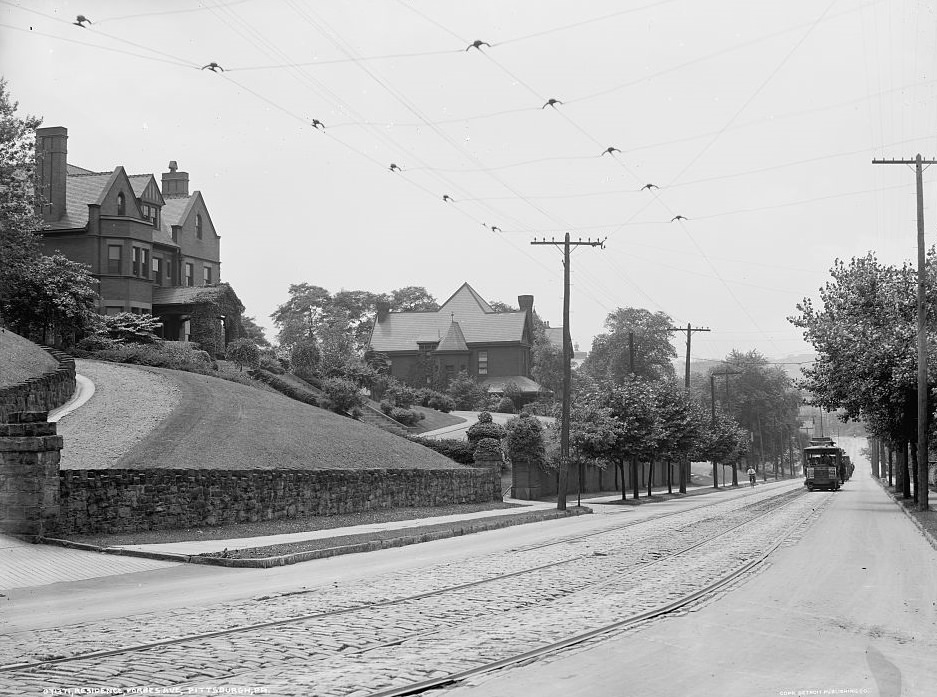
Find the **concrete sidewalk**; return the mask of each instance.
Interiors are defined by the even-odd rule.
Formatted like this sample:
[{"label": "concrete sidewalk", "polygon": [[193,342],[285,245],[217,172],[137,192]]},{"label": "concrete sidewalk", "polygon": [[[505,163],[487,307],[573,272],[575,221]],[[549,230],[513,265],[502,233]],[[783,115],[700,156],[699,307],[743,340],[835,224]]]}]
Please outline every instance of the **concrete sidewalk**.
[{"label": "concrete sidewalk", "polygon": [[517,508],[487,510],[461,514],[411,519],[361,525],[246,538],[211,540],[199,540],[158,544],[118,545],[113,548],[147,552],[195,555],[205,553],[218,552],[223,549],[236,550],[315,540],[341,537],[393,530],[404,530],[420,527],[462,521],[477,520],[499,516],[523,514],[536,510],[551,510],[555,508],[556,503],[533,501],[535,502],[504,499],[505,503],[520,504]]}]

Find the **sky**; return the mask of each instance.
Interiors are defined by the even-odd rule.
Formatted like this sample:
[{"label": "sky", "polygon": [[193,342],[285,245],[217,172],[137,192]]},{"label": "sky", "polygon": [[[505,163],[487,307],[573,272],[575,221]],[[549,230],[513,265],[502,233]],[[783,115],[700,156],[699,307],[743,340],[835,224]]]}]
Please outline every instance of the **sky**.
[{"label": "sky", "polygon": [[[487,300],[516,304],[518,294],[533,294],[537,313],[553,326],[562,326],[563,274],[561,250],[532,240],[604,240],[604,247],[575,247],[571,259],[571,335],[586,350],[618,306],[666,312],[676,325],[710,328],[693,336],[693,358],[720,359],[736,348],[780,360],[812,350],[787,319],[805,296],[816,299],[834,261],[874,252],[888,264],[917,259],[914,168],[871,164],[873,158],[937,157],[937,9],[927,0],[791,0],[773,4],[747,0],[439,1],[399,0],[317,3],[298,0],[0,1],[0,70],[21,110],[68,129],[69,162],[93,170],[161,174],[174,159],[205,199],[222,244],[222,280],[230,282],[255,321],[276,336],[270,313],[287,300],[291,283],[379,293],[410,285],[424,286],[441,303],[466,280]],[[926,244],[934,244],[937,168],[924,170]],[[684,356],[684,333],[674,333],[674,346]],[[201,69],[214,61],[224,72]],[[79,13],[92,23],[73,25]]]}]

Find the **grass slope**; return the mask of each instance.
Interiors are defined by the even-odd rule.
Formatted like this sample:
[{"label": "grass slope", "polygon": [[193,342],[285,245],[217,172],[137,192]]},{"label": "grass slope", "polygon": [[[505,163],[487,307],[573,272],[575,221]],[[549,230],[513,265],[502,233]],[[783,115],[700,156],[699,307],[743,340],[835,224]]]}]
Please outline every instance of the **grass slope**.
[{"label": "grass slope", "polygon": [[[387,468],[458,469],[462,466],[429,449],[355,420],[304,404],[281,395],[208,376],[156,368],[140,368],[168,377],[179,385],[182,394],[180,403],[171,414],[115,464],[116,468],[267,469],[318,469],[329,468],[352,469]],[[145,395],[141,395],[140,407],[145,409]]]},{"label": "grass slope", "polygon": [[57,362],[45,351],[37,345],[26,339],[5,329],[0,329],[0,387],[10,386],[53,370],[57,367]]}]

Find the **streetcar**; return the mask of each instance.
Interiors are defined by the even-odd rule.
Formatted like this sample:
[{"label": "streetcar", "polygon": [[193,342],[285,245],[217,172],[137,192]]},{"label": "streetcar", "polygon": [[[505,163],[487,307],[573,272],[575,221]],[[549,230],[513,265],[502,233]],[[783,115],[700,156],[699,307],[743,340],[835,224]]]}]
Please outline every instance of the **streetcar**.
[{"label": "streetcar", "polygon": [[817,489],[824,489],[835,491],[840,489],[846,478],[846,464],[844,460],[845,455],[843,450],[835,445],[832,439],[826,438],[811,439],[811,445],[803,448],[803,468],[805,480],[805,487],[810,491]]}]

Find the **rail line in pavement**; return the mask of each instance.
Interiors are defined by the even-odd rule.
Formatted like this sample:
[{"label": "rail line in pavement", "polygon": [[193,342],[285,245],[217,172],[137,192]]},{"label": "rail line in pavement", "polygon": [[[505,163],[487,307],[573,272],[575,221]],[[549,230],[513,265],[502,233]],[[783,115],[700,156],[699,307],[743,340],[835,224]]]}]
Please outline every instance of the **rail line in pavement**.
[{"label": "rail line in pavement", "polygon": [[[510,572],[378,602],[199,633],[143,644],[117,647],[111,650],[86,653],[54,660],[8,665],[0,669],[12,679],[16,673],[23,678],[61,685],[63,680],[81,678],[89,667],[122,657],[132,663],[126,671],[113,666],[125,678],[139,684],[134,667],[143,657],[154,658],[154,652],[169,651],[184,665],[188,646],[195,646],[197,653],[213,642],[265,631],[291,630],[296,636],[277,635],[277,647],[301,652],[308,642],[328,637],[328,627],[335,619],[356,613],[375,616],[351,621],[360,624],[340,643],[336,640],[316,655],[303,654],[303,664],[344,656],[359,655],[426,637],[486,616],[484,611],[468,612],[465,597],[477,594],[481,586],[516,581],[518,576],[529,575],[537,578],[522,585],[536,597],[508,609],[534,605],[539,606],[551,597],[550,592],[570,581],[568,571],[558,574],[557,569],[585,559],[601,566],[591,579],[577,572],[574,585],[558,595],[571,595],[639,572],[646,577],[651,566],[663,564],[719,539],[777,511],[780,504],[790,503],[800,498],[798,491],[762,497],[753,503],[733,507],[727,501],[653,518],[684,516],[683,527],[665,531],[668,535],[689,529],[698,539],[679,545],[680,538],[665,545],[661,534],[635,539],[636,534],[611,541],[605,551],[576,555]],[[647,521],[630,521],[624,525],[544,544],[540,548],[576,542],[602,535],[623,534]],[[214,662],[216,677],[234,678],[245,673],[234,655],[233,660]],[[427,619],[414,629],[408,625],[401,631],[401,614],[412,615],[415,606],[426,607]],[[643,554],[635,561],[629,561],[620,548],[623,543],[643,543]],[[159,681],[159,669],[142,676],[147,684],[180,684],[178,678],[167,683]],[[238,646],[230,644],[215,650],[224,654],[238,651]],[[447,609],[438,597],[457,596]],[[396,606],[397,615],[380,613]],[[139,660],[125,654],[141,654]],[[452,604],[459,609],[454,615]]]}]

